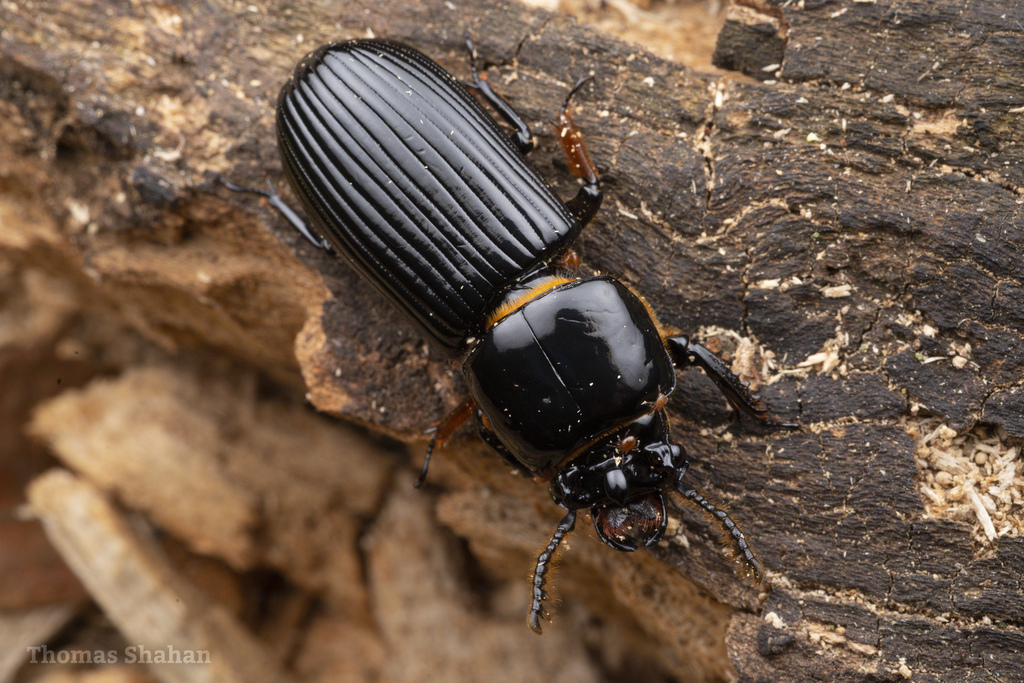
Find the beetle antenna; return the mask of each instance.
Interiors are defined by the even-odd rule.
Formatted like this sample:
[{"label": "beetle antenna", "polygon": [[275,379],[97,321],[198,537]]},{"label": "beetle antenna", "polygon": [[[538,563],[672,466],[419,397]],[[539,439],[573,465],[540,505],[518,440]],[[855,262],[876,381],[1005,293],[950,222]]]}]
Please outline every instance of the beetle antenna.
[{"label": "beetle antenna", "polygon": [[744,573],[754,580],[758,585],[763,582],[765,574],[764,566],[756,556],[746,540],[745,536],[726,511],[705,498],[701,493],[694,488],[685,484],[680,477],[676,483],[677,490],[686,500],[694,504],[704,512],[718,522],[734,549],[737,557],[741,558],[745,569]]},{"label": "beetle antenna", "polygon": [[576,522],[576,511],[571,509],[558,525],[551,540],[538,558],[533,577],[533,590],[531,607],[528,618],[528,624],[531,630],[539,635],[543,634],[540,622],[541,616],[550,623],[551,617],[544,604],[549,597],[545,589],[546,577],[549,570],[552,558],[565,536],[573,530]]}]

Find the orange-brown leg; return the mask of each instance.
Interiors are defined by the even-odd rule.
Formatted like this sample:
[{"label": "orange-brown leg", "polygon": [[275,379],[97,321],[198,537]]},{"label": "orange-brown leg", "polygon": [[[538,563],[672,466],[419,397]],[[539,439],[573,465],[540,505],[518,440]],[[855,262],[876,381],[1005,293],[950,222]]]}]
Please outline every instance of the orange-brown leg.
[{"label": "orange-brown leg", "polygon": [[584,180],[585,184],[573,199],[568,201],[567,205],[581,225],[589,223],[600,207],[603,198],[599,175],[586,147],[581,132],[574,122],[569,111],[569,105],[572,97],[591,77],[580,78],[565,99],[555,123],[555,128],[567,160],[570,172]]},{"label": "orange-brown leg", "polygon": [[428,446],[422,470],[415,483],[416,488],[421,487],[426,478],[432,453],[435,449],[442,447],[452,433],[472,415],[476,407],[476,403],[472,399],[467,399],[458,406],[433,430],[434,434]]}]

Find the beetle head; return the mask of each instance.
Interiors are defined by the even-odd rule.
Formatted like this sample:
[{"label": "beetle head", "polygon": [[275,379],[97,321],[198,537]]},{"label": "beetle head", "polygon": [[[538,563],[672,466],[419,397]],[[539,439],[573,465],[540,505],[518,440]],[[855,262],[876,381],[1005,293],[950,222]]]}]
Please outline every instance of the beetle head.
[{"label": "beetle head", "polygon": [[589,507],[599,539],[617,550],[630,551],[657,543],[662,537],[668,521],[663,490],[675,485],[686,471],[687,463],[682,448],[668,441],[667,423],[663,411],[656,411],[631,423],[625,428],[603,439],[565,465],[552,482],[552,495],[556,503],[571,510]]}]

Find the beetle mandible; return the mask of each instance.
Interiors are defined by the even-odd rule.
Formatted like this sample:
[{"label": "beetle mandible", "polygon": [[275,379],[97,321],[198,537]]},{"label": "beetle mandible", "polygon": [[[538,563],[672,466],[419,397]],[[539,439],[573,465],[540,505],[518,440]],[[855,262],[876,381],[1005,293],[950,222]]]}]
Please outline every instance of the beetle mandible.
[{"label": "beetle mandible", "polygon": [[[601,180],[569,111],[570,100],[586,79],[579,80],[563,101],[556,127],[571,172],[584,180],[576,195],[564,203],[524,159],[535,145],[529,127],[478,73],[470,40],[472,83],[464,85],[419,51],[390,40],[361,39],[325,45],[305,57],[282,89],[277,104],[277,135],[286,174],[313,226],[307,226],[272,190],[257,190],[315,245],[343,256],[405,314],[446,358],[459,359],[471,396],[436,430],[417,485],[425,478],[431,454],[464,421],[474,416],[482,439],[511,464],[551,483],[553,501],[568,511],[536,562],[528,624],[538,634],[547,613],[546,577],[554,552],[574,527],[579,509],[589,509],[599,539],[616,550],[629,551],[658,542],[666,531],[666,494],[677,493],[719,522],[746,571],[760,583],[765,571],[732,518],[684,480],[689,464],[682,448],[672,441],[665,406],[676,385],[675,369],[697,364],[713,380],[733,406],[766,425],[794,427],[771,419],[758,397],[709,350],[659,322],[645,301],[624,284],[608,276],[580,277],[571,245],[602,204]],[[468,89],[474,89],[516,132],[507,134]]]}]

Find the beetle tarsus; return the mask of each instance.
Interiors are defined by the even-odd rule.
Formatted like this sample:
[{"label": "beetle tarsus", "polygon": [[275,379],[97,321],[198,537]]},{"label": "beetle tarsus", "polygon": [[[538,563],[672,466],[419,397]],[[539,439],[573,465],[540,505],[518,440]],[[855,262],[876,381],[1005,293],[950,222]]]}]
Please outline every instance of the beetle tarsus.
[{"label": "beetle tarsus", "polygon": [[554,555],[565,536],[573,530],[576,522],[576,510],[570,510],[558,525],[552,538],[544,550],[539,555],[533,577],[532,603],[528,618],[529,628],[538,635],[542,634],[541,618],[549,622],[551,618],[545,606],[548,596],[545,586],[552,559]]},{"label": "beetle tarsus", "polygon": [[592,75],[580,76],[574,85],[570,90],[563,102],[561,109],[561,113],[564,114],[568,108],[571,100],[580,88],[588,82],[594,79]]},{"label": "beetle tarsus", "polygon": [[476,404],[472,399],[461,402],[433,431],[433,435],[426,451],[424,463],[420,473],[414,485],[416,488],[420,488],[426,479],[432,454],[436,448],[442,447],[452,433],[472,415],[476,408]]},{"label": "beetle tarsus", "polygon": [[270,181],[268,181],[268,189],[243,187],[231,183],[220,175],[219,180],[227,189],[236,192],[254,193],[263,196],[270,207],[274,209],[290,224],[312,244],[316,247],[329,252],[333,251],[327,240],[320,236],[315,235],[308,225],[291,206],[287,204],[275,189]]},{"label": "beetle tarsus", "polygon": [[426,451],[423,466],[414,484],[415,489],[421,488],[427,476],[431,457],[438,441],[438,437],[435,429],[435,434],[432,438]]},{"label": "beetle tarsus", "polygon": [[507,123],[517,130],[510,137],[513,143],[523,156],[530,153],[536,146],[529,126],[516,111],[507,100],[495,91],[486,79],[479,74],[476,66],[477,54],[474,45],[470,37],[466,36],[465,41],[470,54],[470,61],[472,80],[469,86],[477,91],[498,113]]},{"label": "beetle tarsus", "polygon": [[666,342],[676,367],[680,369],[692,366],[696,362],[726,397],[732,406],[765,426],[781,428],[796,429],[802,428],[799,423],[782,422],[773,417],[764,406],[760,396],[750,391],[748,385],[727,367],[724,362],[704,346],[691,341],[685,336],[666,337]]}]

